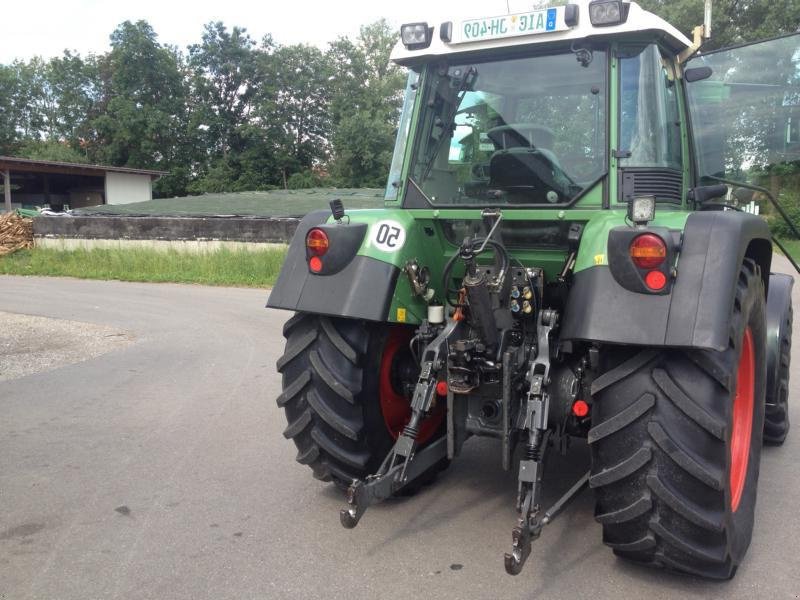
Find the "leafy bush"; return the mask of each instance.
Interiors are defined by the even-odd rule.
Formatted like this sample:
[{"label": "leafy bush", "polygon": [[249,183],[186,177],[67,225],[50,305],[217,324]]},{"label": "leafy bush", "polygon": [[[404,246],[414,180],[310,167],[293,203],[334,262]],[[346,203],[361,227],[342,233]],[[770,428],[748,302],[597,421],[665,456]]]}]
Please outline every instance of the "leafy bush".
[{"label": "leafy bush", "polygon": [[[789,226],[777,211],[773,211],[768,220],[773,236],[780,238],[796,238],[796,237]],[[800,203],[782,203],[782,207],[790,218],[795,227],[800,230]]]},{"label": "leafy bush", "polygon": [[310,170],[305,170],[305,171],[293,173],[287,180],[287,185],[288,189],[308,189],[322,186],[322,177]]}]

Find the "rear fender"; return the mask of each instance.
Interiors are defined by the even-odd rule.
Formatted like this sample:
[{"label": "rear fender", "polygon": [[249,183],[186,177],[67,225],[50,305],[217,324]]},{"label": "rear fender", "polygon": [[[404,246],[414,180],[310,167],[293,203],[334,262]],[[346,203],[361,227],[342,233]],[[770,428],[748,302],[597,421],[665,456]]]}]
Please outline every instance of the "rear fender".
[{"label": "rear fender", "polygon": [[792,307],[792,290],[794,282],[794,278],[786,274],[772,273],[769,278],[769,291],[767,301],[767,342],[766,346],[767,352],[767,390],[775,390],[778,381],[780,365],[781,341],[785,334],[787,325],[786,317]]},{"label": "rear fender", "polygon": [[[411,245],[415,230],[413,218],[398,211],[375,210],[349,211],[342,224],[329,223],[331,212],[323,210],[311,213],[302,219],[290,244],[284,264],[267,302],[267,307],[374,321],[386,321],[392,303],[405,253],[405,246]],[[322,258],[323,267],[320,273],[312,273],[308,266],[309,255],[305,243],[307,232],[314,227],[320,227],[328,233],[331,247]]]},{"label": "rear fender", "polygon": [[769,230],[765,221],[757,216],[735,211],[694,212],[687,218],[680,247],[674,284],[669,294],[655,295],[632,291],[622,286],[613,276],[608,266],[600,265],[576,272],[566,307],[561,337],[565,340],[579,340],[618,344],[712,349],[722,351],[728,347],[730,322],[737,279],[744,259],[751,258],[760,266],[765,288],[768,288],[772,249]]}]

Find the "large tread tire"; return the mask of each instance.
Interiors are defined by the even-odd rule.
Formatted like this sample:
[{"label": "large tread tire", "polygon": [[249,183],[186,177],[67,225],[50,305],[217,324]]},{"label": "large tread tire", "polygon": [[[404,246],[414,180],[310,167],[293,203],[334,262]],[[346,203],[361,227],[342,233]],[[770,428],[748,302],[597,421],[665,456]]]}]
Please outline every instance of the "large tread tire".
[{"label": "large tread tire", "polygon": [[793,310],[789,304],[782,317],[783,323],[780,331],[779,348],[777,371],[774,382],[768,382],[765,412],[765,417],[763,439],[765,444],[775,446],[783,444],[788,434],[790,427],[788,399],[789,387],[792,328],[793,324]]},{"label": "large tread tire", "polygon": [[[596,520],[603,525],[603,541],[619,556],[638,562],[715,579],[731,579],[745,555],[752,535],[761,449],[765,399],[765,310],[763,282],[755,262],[745,261],[738,280],[731,326],[730,347],[723,352],[656,349],[605,348],[609,369],[593,382],[593,426],[588,435],[592,457],[590,484],[596,495]],[[731,450],[735,390],[744,333],[750,327],[755,358],[752,426],[746,474],[737,511],[732,511]]]},{"label": "large tread tire", "polygon": [[296,460],[312,469],[314,477],[323,481],[332,481],[343,487],[349,485],[354,478],[362,478],[377,468],[390,447],[391,439],[385,428],[370,425],[370,414],[366,398],[377,398],[377,387],[365,390],[365,383],[369,384],[367,360],[371,335],[365,322],[297,312],[284,326],[283,333],[287,340],[284,355],[277,361],[277,369],[282,375],[283,390],[276,403],[285,410],[287,424],[283,436],[294,441],[298,450]]},{"label": "large tread tire", "polygon": [[[314,477],[323,481],[331,481],[341,488],[347,488],[353,481],[375,473],[395,442],[382,416],[379,398],[379,365],[389,330],[385,325],[298,312],[284,326],[283,333],[287,340],[284,355],[277,361],[277,369],[282,375],[282,392],[276,401],[285,411],[288,424],[282,435],[294,441],[298,451],[296,460],[312,469]],[[448,463],[444,461],[401,490],[401,495],[413,494],[422,484],[429,483]]]}]

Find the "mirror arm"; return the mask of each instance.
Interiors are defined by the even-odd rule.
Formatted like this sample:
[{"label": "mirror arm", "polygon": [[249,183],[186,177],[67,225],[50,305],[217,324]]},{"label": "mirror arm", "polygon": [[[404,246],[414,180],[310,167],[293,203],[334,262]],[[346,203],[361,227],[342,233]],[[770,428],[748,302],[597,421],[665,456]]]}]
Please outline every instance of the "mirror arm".
[{"label": "mirror arm", "polygon": [[686,62],[700,49],[707,38],[705,34],[706,29],[704,25],[699,25],[694,28],[692,33],[693,37],[693,41],[691,45],[678,55],[677,60],[680,65]]}]

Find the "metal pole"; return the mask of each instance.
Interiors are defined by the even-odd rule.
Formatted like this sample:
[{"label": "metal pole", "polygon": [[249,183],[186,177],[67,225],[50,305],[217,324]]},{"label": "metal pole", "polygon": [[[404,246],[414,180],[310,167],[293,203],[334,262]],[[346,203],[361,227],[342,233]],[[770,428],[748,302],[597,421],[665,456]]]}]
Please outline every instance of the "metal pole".
[{"label": "metal pole", "polygon": [[12,209],[11,204],[11,189],[10,170],[6,170],[4,173],[4,188],[5,206],[5,210],[10,213]]},{"label": "metal pole", "polygon": [[711,38],[712,5],[712,0],[705,0],[704,7],[704,31],[703,36],[706,40]]}]

